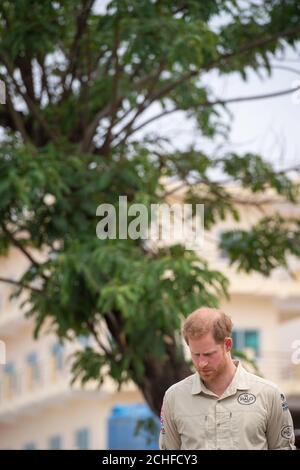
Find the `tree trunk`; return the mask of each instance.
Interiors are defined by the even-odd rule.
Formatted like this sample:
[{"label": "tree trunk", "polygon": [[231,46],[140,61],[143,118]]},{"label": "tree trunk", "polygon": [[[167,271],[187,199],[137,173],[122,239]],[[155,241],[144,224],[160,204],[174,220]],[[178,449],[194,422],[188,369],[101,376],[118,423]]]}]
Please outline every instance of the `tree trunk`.
[{"label": "tree trunk", "polygon": [[145,375],[142,382],[139,386],[148,404],[153,411],[155,413],[159,416],[165,392],[170,386],[192,374],[189,367],[184,360],[178,360],[175,349],[174,350],[171,355],[169,354],[168,360],[164,362],[157,358],[150,358],[145,360]]},{"label": "tree trunk", "polygon": [[[165,356],[160,358],[149,355],[145,357],[144,363],[145,371],[142,379],[136,374],[134,368],[130,367],[131,376],[133,381],[139,388],[152,411],[159,416],[165,391],[172,385],[188,376],[192,373],[184,358],[182,344],[178,344],[172,334],[168,334],[168,342],[165,343]],[[105,316],[108,328],[115,340],[119,348],[121,354],[126,354],[126,348],[127,340],[123,333],[122,317],[119,312],[114,311]]]}]

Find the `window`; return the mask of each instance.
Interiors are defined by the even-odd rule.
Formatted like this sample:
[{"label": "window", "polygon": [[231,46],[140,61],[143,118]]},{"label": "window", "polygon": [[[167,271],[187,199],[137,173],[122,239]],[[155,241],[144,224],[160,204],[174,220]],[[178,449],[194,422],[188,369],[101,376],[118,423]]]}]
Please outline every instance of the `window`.
[{"label": "window", "polygon": [[33,352],[33,353],[28,354],[26,362],[27,364],[27,381],[29,389],[31,389],[37,384],[40,382],[40,366],[38,360],[37,353]]},{"label": "window", "polygon": [[233,344],[234,349],[244,352],[250,357],[259,357],[260,353],[260,332],[257,330],[239,329],[235,329],[232,334]]},{"label": "window", "polygon": [[36,450],[36,446],[35,442],[31,441],[33,442],[29,442],[24,445],[24,450]]},{"label": "window", "polygon": [[60,343],[54,343],[51,348],[50,367],[50,379],[53,383],[57,380],[58,376],[59,373],[63,371],[64,367],[64,346]]},{"label": "window", "polygon": [[218,254],[220,259],[224,261],[228,261],[229,259],[228,255],[225,249],[220,247],[219,245],[223,242],[223,236],[226,231],[226,230],[221,229],[223,230],[219,230],[217,234],[217,238]]},{"label": "window", "polygon": [[75,445],[78,450],[85,450],[89,449],[90,445],[90,430],[87,428],[81,428],[75,432]]},{"label": "window", "polygon": [[3,397],[6,399],[10,399],[17,391],[17,376],[16,372],[14,363],[9,363],[4,366],[4,370],[3,391]]},{"label": "window", "polygon": [[49,443],[49,449],[52,450],[61,450],[62,448],[62,439],[60,435],[55,435],[51,437],[50,436]]},{"label": "window", "polygon": [[51,353],[52,353],[53,358],[54,362],[54,366],[57,371],[62,371],[64,368],[64,347],[63,345],[59,343],[55,343],[52,347]]}]

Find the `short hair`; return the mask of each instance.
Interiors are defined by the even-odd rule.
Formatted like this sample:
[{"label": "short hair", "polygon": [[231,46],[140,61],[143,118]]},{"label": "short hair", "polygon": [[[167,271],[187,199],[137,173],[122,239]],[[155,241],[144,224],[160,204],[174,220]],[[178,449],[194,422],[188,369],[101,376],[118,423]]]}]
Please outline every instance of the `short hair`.
[{"label": "short hair", "polygon": [[231,335],[233,325],[230,317],[219,309],[217,309],[202,307],[191,313],[186,319],[183,325],[182,333],[187,344],[189,344],[189,339],[197,339],[211,332],[214,339],[217,343],[221,343],[226,337],[230,337]]}]

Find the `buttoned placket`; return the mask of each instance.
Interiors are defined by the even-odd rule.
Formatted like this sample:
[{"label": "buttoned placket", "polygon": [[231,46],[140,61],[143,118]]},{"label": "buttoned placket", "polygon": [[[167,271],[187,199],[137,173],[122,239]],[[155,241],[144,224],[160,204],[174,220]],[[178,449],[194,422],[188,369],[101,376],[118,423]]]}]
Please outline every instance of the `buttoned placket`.
[{"label": "buttoned placket", "polygon": [[247,383],[245,381],[241,370],[238,367],[236,373],[232,381],[220,397],[207,388],[199,377],[197,381],[194,382],[192,393],[196,393],[203,394],[210,397],[215,400],[215,406],[213,406],[210,412],[205,416],[205,420],[208,432],[207,439],[207,444],[209,448],[213,448],[219,450],[228,448],[228,437],[231,433],[231,429],[232,411],[223,407],[223,401],[227,398],[236,394],[238,390],[246,390],[249,388]]}]

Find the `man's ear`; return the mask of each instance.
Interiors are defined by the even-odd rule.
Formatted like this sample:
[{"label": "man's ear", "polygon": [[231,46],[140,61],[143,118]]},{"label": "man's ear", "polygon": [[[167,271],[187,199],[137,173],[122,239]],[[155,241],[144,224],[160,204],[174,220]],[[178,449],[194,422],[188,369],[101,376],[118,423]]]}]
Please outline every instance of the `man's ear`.
[{"label": "man's ear", "polygon": [[226,337],[224,341],[226,350],[228,352],[232,349],[233,343],[232,338],[228,337]]}]

